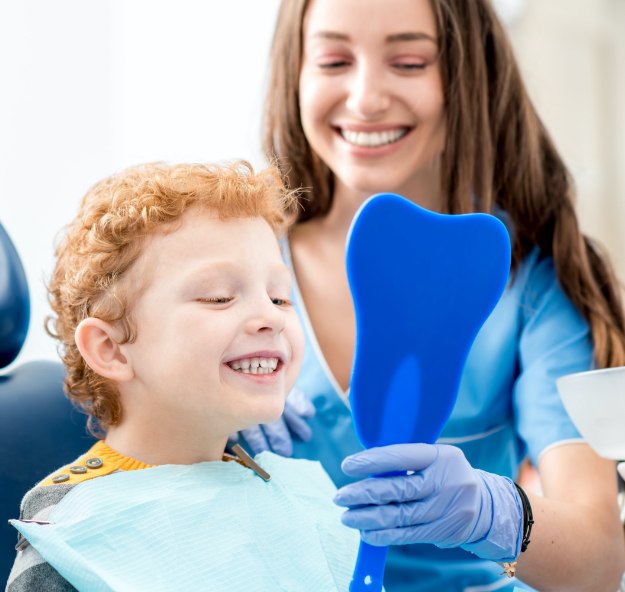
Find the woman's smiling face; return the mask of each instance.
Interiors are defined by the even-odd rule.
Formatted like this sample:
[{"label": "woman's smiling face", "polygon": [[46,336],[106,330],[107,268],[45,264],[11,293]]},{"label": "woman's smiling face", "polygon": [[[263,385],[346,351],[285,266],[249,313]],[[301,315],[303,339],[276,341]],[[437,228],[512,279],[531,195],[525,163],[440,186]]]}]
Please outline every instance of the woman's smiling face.
[{"label": "woman's smiling face", "polygon": [[303,129],[312,148],[334,173],[336,187],[361,196],[383,191],[396,191],[420,202],[423,189],[438,185],[438,162],[444,147],[445,127],[444,99],[438,60],[437,27],[430,0],[312,0],[305,15],[303,30],[303,58],[299,86],[300,106]]}]

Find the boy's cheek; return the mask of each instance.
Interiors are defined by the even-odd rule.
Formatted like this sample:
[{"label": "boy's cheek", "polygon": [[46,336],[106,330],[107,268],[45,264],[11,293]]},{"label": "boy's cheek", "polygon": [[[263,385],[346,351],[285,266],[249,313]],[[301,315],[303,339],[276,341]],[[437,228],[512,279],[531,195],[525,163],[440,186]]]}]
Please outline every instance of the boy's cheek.
[{"label": "boy's cheek", "polygon": [[303,360],[305,341],[304,332],[302,327],[298,320],[294,326],[293,335],[291,342],[292,346],[292,355],[291,362],[289,366],[287,374],[288,390],[290,390],[294,384],[299,374]]}]

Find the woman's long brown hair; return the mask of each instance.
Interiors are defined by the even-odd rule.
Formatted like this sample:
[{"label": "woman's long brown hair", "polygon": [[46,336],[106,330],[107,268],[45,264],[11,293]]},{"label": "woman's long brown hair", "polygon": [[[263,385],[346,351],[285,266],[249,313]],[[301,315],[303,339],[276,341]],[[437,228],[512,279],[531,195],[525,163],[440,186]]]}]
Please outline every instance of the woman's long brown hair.
[{"label": "woman's long brown hair", "polygon": [[[446,196],[445,212],[460,213],[478,210],[490,212],[496,204],[507,213],[514,225],[513,270],[536,245],[546,255],[552,256],[559,281],[564,291],[589,323],[594,345],[595,364],[599,367],[625,365],[625,326],[619,286],[607,256],[588,238],[581,233],[575,212],[575,190],[571,177],[554,144],[534,108],[524,85],[506,33],[488,0],[430,0],[437,19],[441,75],[444,89],[447,125],[445,150],[442,157],[441,176],[442,195]],[[299,107],[299,74],[301,69],[303,19],[309,0],[283,0],[279,11],[272,47],[270,75],[266,101],[264,148],[269,157],[276,160],[290,188],[310,190],[301,200],[297,216],[298,222],[325,215],[332,205],[333,179],[331,171],[312,150],[302,130]]]}]

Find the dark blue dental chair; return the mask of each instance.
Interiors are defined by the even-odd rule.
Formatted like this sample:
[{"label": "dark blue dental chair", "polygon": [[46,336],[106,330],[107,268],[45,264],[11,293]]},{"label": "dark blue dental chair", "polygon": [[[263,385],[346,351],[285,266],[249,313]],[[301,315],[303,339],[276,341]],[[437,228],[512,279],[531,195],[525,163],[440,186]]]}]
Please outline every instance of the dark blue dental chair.
[{"label": "dark blue dental chair", "polygon": [[4,589],[15,555],[16,531],[7,523],[8,519],[18,517],[20,501],[27,490],[56,468],[70,462],[89,448],[94,440],[85,432],[86,417],[75,409],[63,393],[64,368],[60,363],[51,361],[33,361],[17,365],[6,371],[2,371],[16,359],[26,338],[30,315],[29,291],[24,270],[14,246],[0,223],[0,588]]}]

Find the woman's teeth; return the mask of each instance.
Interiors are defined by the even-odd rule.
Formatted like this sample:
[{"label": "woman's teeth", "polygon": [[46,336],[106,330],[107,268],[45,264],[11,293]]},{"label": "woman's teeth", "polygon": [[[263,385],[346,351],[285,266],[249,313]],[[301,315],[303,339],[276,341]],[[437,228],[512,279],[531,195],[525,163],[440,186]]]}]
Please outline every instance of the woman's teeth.
[{"label": "woman's teeth", "polygon": [[353,131],[341,129],[340,132],[343,138],[349,143],[357,146],[370,147],[375,147],[396,142],[407,134],[408,130],[405,128],[400,129],[376,132],[371,132]]},{"label": "woman's teeth", "polygon": [[248,374],[271,374],[276,370],[279,361],[278,358],[251,358],[247,359],[242,359],[227,363],[233,370]]}]

